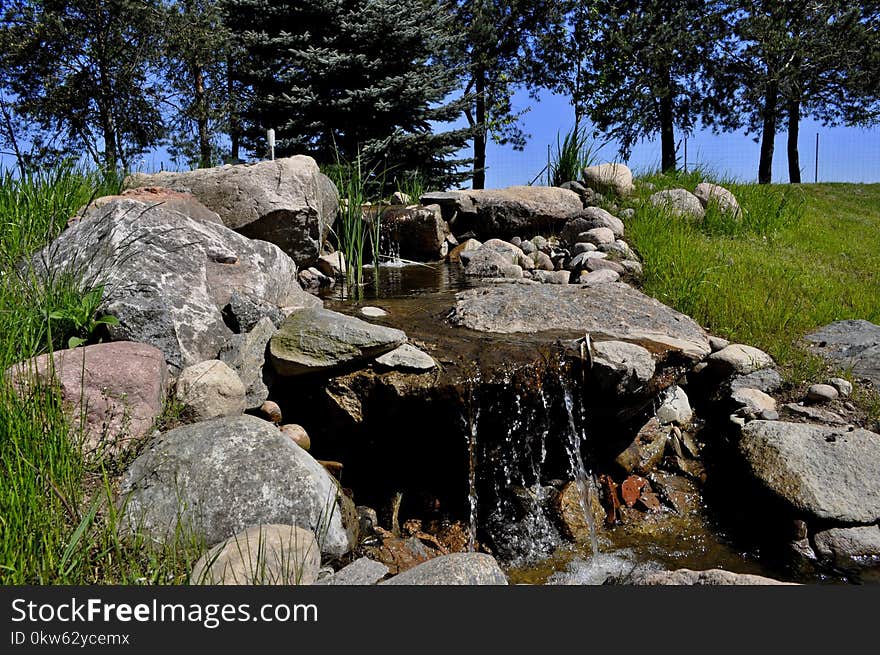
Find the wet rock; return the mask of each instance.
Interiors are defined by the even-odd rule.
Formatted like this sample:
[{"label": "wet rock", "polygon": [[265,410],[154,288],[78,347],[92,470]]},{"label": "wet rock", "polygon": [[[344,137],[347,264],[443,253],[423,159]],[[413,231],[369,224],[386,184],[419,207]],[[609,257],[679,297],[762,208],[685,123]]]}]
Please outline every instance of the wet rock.
[{"label": "wet rock", "polygon": [[660,471],[654,471],[648,476],[651,485],[663,503],[682,516],[699,511],[701,506],[701,494],[694,481],[682,476]]},{"label": "wet rock", "polygon": [[839,394],[837,390],[834,386],[823,384],[812,384],[807,391],[807,399],[809,402],[822,404],[824,403],[828,403],[838,398]]},{"label": "wet rock", "polygon": [[340,556],[352,547],[338,508],[338,487],[330,476],[307,452],[296,445],[272,424],[252,416],[244,415],[188,425],[163,433],[133,462],[122,478],[120,492],[123,504],[122,530],[140,532],[150,540],[161,543],[189,534],[213,545],[256,524],[291,524],[310,529],[316,534],[323,553]]},{"label": "wet rock", "polygon": [[416,537],[403,538],[396,536],[390,532],[376,526],[373,540],[364,547],[364,551],[368,557],[385,565],[391,575],[397,575],[431,559],[442,553],[424,544]]},{"label": "wet rock", "polygon": [[311,445],[310,437],[304,428],[298,424],[286,424],[281,426],[280,427],[280,432],[290,439],[301,448],[309,452]]},{"label": "wet rock", "polygon": [[665,391],[660,405],[657,410],[656,416],[661,425],[666,425],[673,424],[681,426],[685,426],[689,424],[693,417],[693,412],[688,398],[684,390],[677,386],[673,386]]},{"label": "wet rock", "polygon": [[194,564],[188,583],[202,585],[311,585],[317,580],[321,556],[320,548],[312,531],[291,525],[269,524],[252,527],[231,537],[212,548]]},{"label": "wet rock", "polygon": [[640,498],[642,494],[642,489],[649,483],[646,479],[640,476],[634,475],[630,475],[621,485],[621,496],[627,507],[633,507]]},{"label": "wet rock", "polygon": [[74,349],[56,351],[51,355],[45,354],[17,364],[7,370],[7,376],[16,391],[23,396],[39,392],[43,385],[53,384],[57,386],[65,413],[73,426],[82,425],[82,447],[87,454],[95,451],[119,454],[133,441],[139,440],[149,433],[156,419],[162,414],[169,377],[164,355],[154,346],[124,341],[91,345]]},{"label": "wet rock", "polygon": [[823,519],[860,524],[874,523],[880,520],[880,479],[875,475],[880,468],[880,435],[862,429],[848,430],[816,425],[775,421],[753,421],[743,428],[739,449],[755,478],[798,511]]},{"label": "wet rock", "polygon": [[315,264],[320,272],[329,277],[337,279],[344,279],[346,274],[346,264],[344,256],[342,252],[336,252],[329,254],[321,255]]},{"label": "wet rock", "polygon": [[[591,543],[591,531],[585,510],[585,506],[592,514],[593,524],[597,525],[603,520],[605,512],[595,494],[588,494],[589,498],[585,499],[577,483],[569,480],[552,500],[552,507],[553,513],[560,530],[565,538],[580,544]],[[589,500],[591,505],[586,505]]]},{"label": "wet rock", "polygon": [[447,221],[443,219],[440,205],[435,205],[412,207],[391,207],[383,212],[379,224],[382,237],[389,242],[399,245],[401,257],[417,261],[438,261],[447,256],[448,250],[447,237],[451,235],[450,228]]},{"label": "wet rock", "polygon": [[847,379],[836,377],[829,380],[829,384],[836,389],[840,397],[847,398],[853,393],[853,385]]},{"label": "wet rock", "polygon": [[662,459],[666,446],[667,439],[669,434],[669,429],[662,426],[657,418],[653,417],[640,429],[636,437],[630,445],[613,460],[625,474],[629,474],[634,472],[645,476],[652,471]]},{"label": "wet rock", "polygon": [[733,344],[721,350],[713,353],[708,358],[709,365],[725,374],[733,374],[746,375],[773,365],[773,359],[764,352],[756,348],[740,344]]},{"label": "wet rock", "polygon": [[810,334],[805,337],[811,346],[811,350],[842,369],[850,369],[856,378],[867,379],[880,387],[880,326],[865,320],[845,320],[829,324]]},{"label": "wet rock", "polygon": [[375,585],[387,575],[389,571],[388,567],[380,562],[371,559],[367,557],[361,557],[338,571],[324,581],[317,583],[335,586],[352,586]]},{"label": "wet rock", "polygon": [[848,569],[876,566],[880,565],[880,526],[876,525],[842,528],[833,528],[817,533],[813,538],[818,554],[824,559],[841,568]]},{"label": "wet rock", "polygon": [[206,206],[218,214],[226,226],[249,238],[270,242],[278,246],[303,268],[314,263],[336,217],[338,206],[338,193],[332,182],[321,173],[315,161],[310,157],[301,155],[272,161],[178,172],[164,172],[152,174],[135,173],[126,178],[123,187],[156,186],[189,191]]},{"label": "wet rock", "polygon": [[208,360],[183,369],[178,379],[176,389],[176,398],[196,420],[200,421],[225,416],[229,416],[242,413],[246,408],[244,385],[235,372],[221,360]]},{"label": "wet rock", "polygon": [[362,307],[359,311],[360,314],[368,318],[381,318],[386,316],[389,314],[384,310],[377,307],[365,306],[367,307]]},{"label": "wet rock", "polygon": [[250,408],[258,407],[268,398],[269,392],[265,378],[270,377],[270,372],[264,370],[267,346],[269,341],[276,331],[275,325],[267,318],[262,318],[251,331],[246,334],[240,334],[232,335],[219,353],[218,358],[236,372],[245,389],[245,407]]},{"label": "wet rock", "polygon": [[738,585],[756,586],[775,585],[783,585],[792,584],[769,578],[751,574],[740,574],[720,569],[712,569],[701,571],[696,571],[688,569],[679,569],[673,571],[653,572],[640,576],[632,581],[636,584],[653,586],[658,585],[693,586]]},{"label": "wet rock", "polygon": [[630,195],[635,189],[631,170],[627,166],[617,163],[606,163],[598,165],[586,167],[583,171],[584,184],[588,187],[601,193],[612,193],[621,197]]},{"label": "wet rock", "polygon": [[741,210],[737,200],[733,193],[721,186],[705,182],[698,184],[694,192],[694,196],[699,200],[704,209],[710,204],[716,204],[722,213],[729,213],[737,217],[741,216]]},{"label": "wet rock", "polygon": [[507,578],[492,556],[481,553],[454,553],[432,559],[381,583],[387,585],[507,585]]},{"label": "wet rock", "polygon": [[684,189],[671,189],[657,192],[653,194],[649,197],[649,201],[656,207],[664,208],[671,213],[678,216],[689,217],[701,219],[705,216],[705,209],[697,197],[693,194]]},{"label": "wet rock", "polygon": [[643,388],[654,377],[655,369],[655,362],[650,352],[638,345],[619,341],[604,341],[593,343],[592,351],[593,375],[599,380],[600,386],[619,394],[633,393]]},{"label": "wet rock", "polygon": [[161,350],[174,373],[187,366],[214,358],[231,333],[221,313],[235,291],[275,306],[305,307],[320,304],[318,299],[302,290],[297,282],[295,263],[277,247],[269,243],[248,239],[220,225],[191,218],[166,208],[125,199],[108,203],[88,219],[67,230],[45,251],[34,258],[39,271],[48,261],[51,275],[76,272],[85,286],[105,285],[105,292],[99,313],[115,315],[120,322],[108,330],[113,341],[134,341],[153,345]]},{"label": "wet rock", "polygon": [[770,368],[764,368],[748,374],[738,376],[732,379],[730,385],[732,391],[743,388],[749,388],[756,389],[765,393],[771,393],[781,388],[783,384],[783,378],[776,369]]},{"label": "wet rock", "polygon": [[372,324],[356,318],[321,308],[300,310],[290,315],[272,337],[269,343],[270,359],[276,372],[283,376],[293,376],[311,372],[324,371],[346,364],[353,364],[365,361],[396,349],[406,341],[406,335],[400,330]]},{"label": "wet rock", "polygon": [[731,397],[735,404],[743,410],[742,412],[748,416],[765,418],[768,412],[776,412],[776,402],[774,398],[759,390],[746,387],[740,387],[732,392]]},{"label": "wet rock", "polygon": [[[694,321],[623,283],[610,283],[585,288],[573,285],[501,285],[464,291],[457,294],[457,304],[450,318],[451,324],[475,330],[501,334],[542,332],[548,329],[572,332],[575,339],[589,332],[595,340],[604,339],[636,343],[653,352],[676,351],[691,359],[700,360],[709,353],[708,336]],[[548,325],[547,307],[553,307],[553,321]]]},{"label": "wet rock", "polygon": [[404,344],[399,347],[375,359],[376,365],[380,368],[419,372],[429,371],[436,368],[437,364],[431,356],[421,350],[410,344]]}]

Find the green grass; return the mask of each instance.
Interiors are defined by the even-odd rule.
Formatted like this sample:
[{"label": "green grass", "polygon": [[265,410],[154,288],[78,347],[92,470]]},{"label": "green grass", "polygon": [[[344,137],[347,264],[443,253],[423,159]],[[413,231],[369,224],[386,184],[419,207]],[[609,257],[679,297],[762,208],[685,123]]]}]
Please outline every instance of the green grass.
[{"label": "green grass", "polygon": [[[644,291],[696,319],[712,333],[764,349],[778,361],[792,384],[803,384],[827,373],[825,365],[799,346],[800,339],[811,330],[836,320],[860,318],[880,324],[880,185],[830,184],[799,186],[770,186],[727,184],[739,200],[745,214],[739,221],[712,209],[703,222],[673,217],[645,202],[652,191],[642,186],[635,202],[636,216],[626,224],[628,237],[645,262]],[[658,189],[679,186],[691,189],[706,176],[705,170],[670,177],[654,175],[648,178]],[[880,418],[877,401],[867,397],[860,402],[874,417]]]},{"label": "green grass", "polygon": [[117,536],[118,510],[114,504],[113,482],[123,463],[82,457],[79,446],[78,418],[67,417],[52,386],[36,384],[28,371],[24,375],[32,381],[27,393],[16,392],[6,371],[15,363],[66,345],[90,319],[89,310],[95,299],[76,279],[60,276],[45,278],[24,262],[65,228],[69,218],[95,197],[118,191],[120,181],[66,165],[52,170],[30,173],[21,178],[8,174],[0,175],[0,479],[0,584],[58,584],[180,582],[199,547],[152,550],[136,539],[124,541]]}]

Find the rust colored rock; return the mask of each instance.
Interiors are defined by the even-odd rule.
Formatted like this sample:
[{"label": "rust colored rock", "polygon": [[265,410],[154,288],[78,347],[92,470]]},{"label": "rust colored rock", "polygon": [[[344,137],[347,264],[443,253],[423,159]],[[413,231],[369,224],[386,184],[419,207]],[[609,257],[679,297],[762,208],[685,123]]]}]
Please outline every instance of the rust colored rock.
[{"label": "rust colored rock", "polygon": [[664,453],[670,428],[661,426],[657,418],[653,417],[641,428],[635,438],[626,449],[615,458],[616,463],[626,474],[634,472],[645,475],[653,470],[660,462]]},{"label": "rust colored rock", "polygon": [[[586,543],[590,541],[590,528],[584,510],[584,500],[581,496],[581,492],[576,482],[572,481],[565,484],[560,492],[554,499],[553,504],[557,522],[564,536],[569,539],[578,543]],[[605,513],[595,494],[588,494],[588,500],[592,506],[588,508],[592,515],[594,524],[598,523]]]},{"label": "rust colored rock", "polygon": [[647,483],[646,479],[637,475],[630,475],[621,485],[621,493],[623,500],[627,507],[633,507],[640,497],[642,489]]},{"label": "rust colored rock", "polygon": [[45,386],[53,380],[57,383],[65,410],[75,431],[83,424],[82,443],[84,452],[100,451],[113,455],[121,453],[131,441],[146,436],[162,412],[168,383],[168,370],[163,353],[155,347],[145,344],[125,341],[97,344],[53,353],[51,365],[48,353],[15,365],[8,372],[19,394],[46,393]]},{"label": "rust colored rock", "polygon": [[[281,431],[303,449],[309,451],[311,445],[309,436],[303,427],[297,424],[287,424],[280,427]],[[341,463],[339,467],[341,470]]]},{"label": "rust colored rock", "polygon": [[392,575],[411,569],[417,565],[442,554],[441,552],[432,549],[427,546],[417,537],[402,538],[395,536],[390,532],[381,528],[376,528],[377,544],[365,546],[365,555],[386,565]]},{"label": "rust colored rock", "polygon": [[344,467],[344,465],[340,462],[329,460],[317,460],[330,474],[338,479]]},{"label": "rust colored rock", "polygon": [[613,525],[619,521],[621,516],[621,504],[618,495],[618,486],[610,476],[606,475],[602,475],[599,479],[606,516],[606,524]]},{"label": "rust colored rock", "polygon": [[260,412],[264,418],[274,423],[281,423],[282,419],[282,413],[278,404],[273,401],[265,401],[260,408]]},{"label": "rust colored rock", "polygon": [[653,493],[642,493],[638,500],[639,505],[647,511],[654,512],[661,512],[661,503],[657,494]]}]

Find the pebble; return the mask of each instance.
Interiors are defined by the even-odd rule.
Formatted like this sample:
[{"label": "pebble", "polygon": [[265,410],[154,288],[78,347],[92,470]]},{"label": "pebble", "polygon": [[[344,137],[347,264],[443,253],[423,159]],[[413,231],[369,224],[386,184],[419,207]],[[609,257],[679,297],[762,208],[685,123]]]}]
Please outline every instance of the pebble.
[{"label": "pebble", "polygon": [[297,424],[287,424],[280,427],[281,432],[287,436],[303,449],[307,451],[310,449],[310,439],[307,433],[303,427]]},{"label": "pebble", "polygon": [[814,403],[828,403],[838,398],[839,394],[836,388],[827,384],[815,384],[810,386],[807,392],[807,400]]}]

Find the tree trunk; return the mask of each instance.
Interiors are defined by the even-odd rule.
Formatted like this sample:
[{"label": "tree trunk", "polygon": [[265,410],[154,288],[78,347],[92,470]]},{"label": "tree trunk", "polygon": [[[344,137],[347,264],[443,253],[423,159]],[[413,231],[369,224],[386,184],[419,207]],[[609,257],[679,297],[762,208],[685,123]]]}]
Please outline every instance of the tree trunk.
[{"label": "tree trunk", "polygon": [[197,114],[197,126],[200,157],[199,168],[207,168],[212,166],[212,156],[208,122],[208,114],[205,90],[204,85],[204,76],[202,66],[194,66],[195,102]]},{"label": "tree trunk", "polygon": [[108,66],[103,59],[98,62],[99,88],[99,96],[97,102],[104,146],[104,168],[108,171],[115,171],[119,160],[117,128],[113,112],[113,89],[108,74]]},{"label": "tree trunk", "polygon": [[228,105],[229,133],[231,144],[230,158],[234,161],[239,160],[240,140],[240,126],[237,112],[233,68],[232,57],[228,57],[226,70],[227,74],[227,97]]},{"label": "tree trunk", "polygon": [[788,123],[787,152],[788,159],[789,177],[790,184],[801,184],[801,172],[799,160],[798,140],[799,134],[800,106],[799,100],[791,100],[787,103]]},{"label": "tree trunk", "polygon": [[778,82],[770,81],[767,86],[762,113],[762,136],[761,141],[758,180],[759,184],[769,184],[772,180],[772,167],[775,137],[777,130],[778,106]]},{"label": "tree trunk", "polygon": [[474,136],[474,155],[472,189],[481,189],[485,188],[486,148],[487,144],[487,118],[485,90],[485,74],[484,70],[477,70],[475,78],[475,118],[476,126]]},{"label": "tree trunk", "polygon": [[663,172],[675,171],[677,164],[674,133],[672,102],[671,97],[665,96],[660,99],[660,121],[661,143],[661,167]]}]

